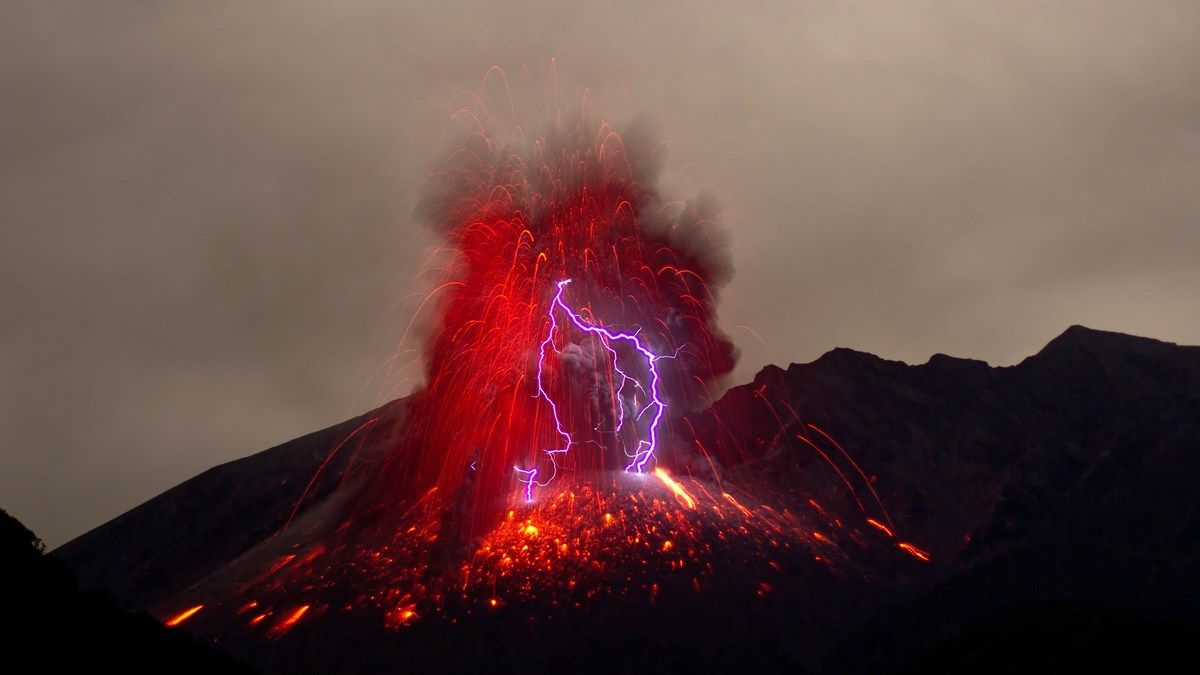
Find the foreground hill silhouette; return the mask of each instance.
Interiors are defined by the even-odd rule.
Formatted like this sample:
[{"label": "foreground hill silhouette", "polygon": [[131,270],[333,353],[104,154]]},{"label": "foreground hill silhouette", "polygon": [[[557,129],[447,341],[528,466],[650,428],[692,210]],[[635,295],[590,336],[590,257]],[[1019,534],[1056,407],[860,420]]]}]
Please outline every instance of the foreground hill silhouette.
[{"label": "foreground hill silhouette", "polygon": [[1,658],[7,672],[18,672],[17,664],[55,672],[79,669],[85,672],[117,672],[234,673],[252,672],[180,629],[167,628],[145,612],[132,613],[117,609],[111,597],[99,592],[78,590],[70,570],[61,562],[45,555],[37,536],[5,511],[0,510],[0,556],[5,573],[0,581],[3,600],[5,654]]},{"label": "foreground hill silhouette", "polygon": [[[532,643],[497,644],[522,638],[512,621],[464,621],[452,627],[424,621],[417,633],[370,636],[362,625],[320,624],[303,648],[294,641],[229,643],[238,655],[273,670],[320,663],[330,669],[381,667],[402,657],[407,665],[511,668],[568,665],[754,666],[850,672],[1001,670],[1101,663],[1136,657],[1144,667],[1191,645],[1200,621],[1200,384],[1200,349],[1075,326],[1020,364],[1005,368],[939,355],[916,367],[845,349],[833,350],[813,363],[763,369],[750,384],[733,388],[708,410],[688,416],[687,423],[714,460],[710,465],[683,451],[663,458],[679,471],[694,470],[697,480],[761,487],[787,495],[795,509],[812,499],[835,514],[853,514],[855,493],[801,438],[809,428],[829,431],[866,470],[897,531],[930,551],[928,565],[882,558],[843,574],[812,571],[797,557],[787,569],[803,571],[803,583],[777,593],[769,605],[713,594],[694,602],[554,611]],[[129,606],[172,612],[189,593],[226,587],[238,560],[251,557],[279,534],[320,461],[364,416],[203,473],[58,549],[54,555],[74,567],[86,588],[107,588]],[[338,455],[309,489],[297,517],[315,517],[353,483],[349,455]],[[368,414],[389,420],[367,435],[357,459],[359,472],[391,444],[387,434],[404,427],[405,402],[398,400]],[[738,575],[743,568],[731,563],[716,574]],[[227,636],[225,627],[208,625],[213,634]]]}]

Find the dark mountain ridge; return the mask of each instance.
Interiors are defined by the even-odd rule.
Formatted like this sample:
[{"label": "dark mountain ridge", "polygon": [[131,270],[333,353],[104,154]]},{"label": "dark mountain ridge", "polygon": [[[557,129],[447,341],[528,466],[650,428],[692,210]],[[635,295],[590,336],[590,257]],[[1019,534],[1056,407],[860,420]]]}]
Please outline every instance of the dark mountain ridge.
[{"label": "dark mountain ridge", "polygon": [[[1200,624],[1200,596],[1194,583],[1200,567],[1200,348],[1073,326],[1022,363],[1004,368],[938,354],[914,366],[847,349],[834,349],[812,363],[765,367],[749,384],[732,388],[709,408],[676,423],[708,457],[681,441],[663,459],[679,471],[789,493],[797,505],[811,499],[836,513],[855,513],[859,507],[932,553],[932,563],[903,587],[887,588],[887,578],[870,581],[880,589],[873,619],[862,621],[847,615],[842,623],[860,627],[814,639],[818,653],[787,664],[844,672],[964,667],[963,653],[1023,655],[1005,635],[1025,635],[1032,625],[1077,647],[1117,629],[1138,633],[1147,625],[1192,634]],[[297,517],[336,494],[395,441],[406,407],[399,400],[347,422],[205,472],[59,548],[53,554],[73,567],[85,588],[108,588],[132,607],[160,607],[281,530],[303,494]],[[868,477],[834,469],[811,444],[827,432]],[[822,602],[795,611],[838,615],[837,585],[857,582],[837,579],[809,599]],[[387,420],[356,435],[353,452],[338,452],[309,484],[334,445],[374,417]]]},{"label": "dark mountain ridge", "polygon": [[[777,432],[777,411],[796,411],[801,419],[786,420],[789,432],[813,423],[831,431],[874,477],[874,486],[894,516],[912,536],[928,541],[940,558],[983,559],[1007,541],[1023,538],[1042,523],[1056,523],[1067,514],[1117,501],[1137,510],[1183,490],[1156,490],[1157,482],[1179,483],[1197,480],[1191,469],[1200,444],[1200,349],[1073,326],[1035,355],[1014,366],[993,368],[982,362],[937,355],[918,367],[847,349],[835,349],[812,363],[764,368],[750,385],[731,389],[712,409],[695,417],[694,426],[707,445],[730,464],[747,439],[764,440],[759,456],[773,455],[779,471],[790,469],[792,456],[810,454],[796,438]],[[826,479],[830,500],[842,489],[836,479]],[[812,475],[796,478],[812,489]]]}]

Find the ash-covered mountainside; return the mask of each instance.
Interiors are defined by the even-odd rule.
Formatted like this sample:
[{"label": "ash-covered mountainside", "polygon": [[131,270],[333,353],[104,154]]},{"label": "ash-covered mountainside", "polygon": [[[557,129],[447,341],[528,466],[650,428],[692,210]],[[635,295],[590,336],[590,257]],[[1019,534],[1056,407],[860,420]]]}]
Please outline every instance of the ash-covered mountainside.
[{"label": "ash-covered mountainside", "polygon": [[[874,479],[874,486],[897,525],[911,537],[924,541],[937,558],[968,564],[1035,536],[1058,534],[1143,541],[1178,538],[1196,527],[1196,490],[1200,485],[1200,348],[1073,326],[1036,354],[1011,367],[991,368],[984,362],[937,355],[915,367],[847,349],[835,349],[812,363],[779,368],[768,365],[750,384],[732,389],[710,409],[690,419],[707,450],[730,464],[767,473],[778,483],[844,500],[847,492],[838,474],[821,470],[821,458],[798,435],[814,436],[811,424],[831,433]],[[746,446],[757,448],[748,463],[738,456]]]},{"label": "ash-covered mountainside", "polygon": [[758,449],[756,457],[733,471],[763,472],[776,484],[833,502],[848,491],[795,432],[829,429],[867,471],[900,531],[925,544],[941,567],[943,582],[905,603],[885,609],[845,639],[826,664],[835,672],[942,672],[963,669],[1010,672],[1045,665],[1038,654],[1049,654],[1060,663],[1104,665],[1137,651],[1152,662],[1182,649],[1200,622],[1200,474],[1200,348],[1073,326],[1035,355],[1012,367],[993,368],[982,362],[937,355],[914,367],[846,349],[833,350],[811,364],[764,368],[750,385],[737,388],[692,421],[710,450],[732,458],[748,437]]},{"label": "ash-covered mountainside", "polygon": [[[302,508],[315,503],[357,475],[350,467],[360,471],[371,464],[369,459],[391,445],[391,434],[402,428],[406,405],[401,399],[339,424],[306,435],[251,456],[211,468],[56,549],[52,554],[72,567],[82,587],[106,590],[131,607],[149,607],[185,588],[277,533],[292,515],[303,494]],[[351,439],[349,448],[337,448],[352,432],[369,424]],[[316,473],[328,457],[329,463]]]},{"label": "ash-covered mountainside", "polygon": [[[1186,644],[1200,623],[1200,348],[1072,326],[1041,352],[1010,368],[939,355],[917,367],[839,348],[808,364],[764,368],[750,384],[734,388],[707,410],[676,420],[662,459],[676,473],[720,504],[722,491],[780,496],[773,511],[818,523],[837,543],[843,562],[828,569],[805,545],[771,565],[785,570],[777,581],[764,579],[769,604],[722,596],[720,577],[743,574],[745,565],[712,570],[704,592],[675,606],[618,604],[605,625],[589,625],[588,612],[555,610],[538,624],[542,638],[494,663],[473,660],[453,665],[651,663],[669,667],[742,663],[738,645],[752,639],[764,665],[838,672],[943,671],[1031,667],[1045,653],[1065,663],[1106,662],[1121,655],[1112,650],[1170,652],[1170,645]],[[316,519],[393,443],[407,406],[402,401],[265,452],[209,470],[54,552],[76,570],[84,586],[110,589],[128,605],[160,609],[206,600],[188,594],[233,586],[225,582],[278,545],[267,542],[287,524],[302,494],[296,515]],[[418,631],[386,648],[356,632],[360,668],[378,647],[381,663],[402,652],[411,664],[446,665],[451,646],[494,639],[498,627],[527,626],[459,615],[450,627],[425,618]],[[894,559],[873,543],[864,517],[889,524],[897,539],[917,543],[932,559],[917,570],[911,557]],[[570,647],[572,631],[609,636],[623,606],[639,618],[639,635],[613,635],[627,650],[611,653],[605,638],[588,641],[595,653]],[[234,642],[229,627],[214,619],[203,628],[252,663],[261,642]],[[295,647],[276,640],[260,667],[286,669]],[[338,452],[308,485],[334,446],[358,428],[351,452]],[[311,633],[336,642],[337,622],[313,623]],[[307,658],[328,658],[326,668],[352,667],[310,645]],[[712,607],[728,620],[698,621],[697,607]],[[672,636],[693,626],[706,634],[688,635],[683,653]],[[785,577],[803,571],[804,583],[790,585]]]}]

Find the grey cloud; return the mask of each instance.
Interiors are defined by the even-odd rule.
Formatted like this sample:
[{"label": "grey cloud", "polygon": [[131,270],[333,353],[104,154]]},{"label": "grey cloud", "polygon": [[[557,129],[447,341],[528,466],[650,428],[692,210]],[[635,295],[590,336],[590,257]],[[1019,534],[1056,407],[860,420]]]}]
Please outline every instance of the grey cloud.
[{"label": "grey cloud", "polygon": [[[841,344],[915,362],[939,351],[1011,364],[1073,322],[1189,343],[1200,343],[1200,55],[1200,10],[1195,3],[817,3],[486,3],[292,2],[256,3],[14,2],[0,9],[0,383],[0,503],[56,545],[209,466],[342,419],[413,384],[397,372],[393,351],[422,289],[413,279],[433,241],[412,211],[458,95],[479,86],[490,65],[501,66],[518,99],[568,102],[586,85],[598,107],[619,121],[646,114],[667,137],[667,188],[680,199],[711,189],[728,212],[736,270],[723,307],[723,322],[742,350],[741,380],[768,361],[803,361]],[[499,97],[503,85],[493,76],[486,91]]]}]

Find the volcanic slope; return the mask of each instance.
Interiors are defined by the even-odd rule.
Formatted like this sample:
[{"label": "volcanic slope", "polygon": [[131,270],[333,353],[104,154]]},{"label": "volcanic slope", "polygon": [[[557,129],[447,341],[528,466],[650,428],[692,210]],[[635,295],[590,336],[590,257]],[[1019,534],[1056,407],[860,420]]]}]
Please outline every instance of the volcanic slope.
[{"label": "volcanic slope", "polygon": [[402,431],[406,402],[394,402],[362,417],[202,474],[58,549],[86,586],[109,588],[127,603],[166,616],[202,605],[185,625],[263,669],[347,670],[395,664],[507,669],[619,665],[800,667],[841,671],[899,669],[960,653],[945,645],[978,645],[980,625],[995,635],[1052,600],[1055,618],[1095,607],[1193,632],[1200,603],[1192,581],[1200,570],[1200,349],[1073,326],[1037,354],[1010,368],[938,355],[916,367],[840,348],[809,364],[765,368],[750,384],[733,388],[710,408],[673,423],[675,442],[663,450],[664,476],[600,475],[568,482],[504,513],[494,531],[479,541],[457,542],[447,533],[454,514],[422,512],[418,505],[385,539],[329,539],[341,503]]}]

